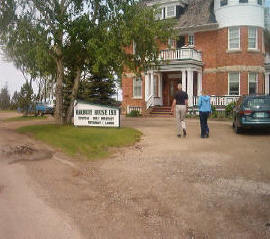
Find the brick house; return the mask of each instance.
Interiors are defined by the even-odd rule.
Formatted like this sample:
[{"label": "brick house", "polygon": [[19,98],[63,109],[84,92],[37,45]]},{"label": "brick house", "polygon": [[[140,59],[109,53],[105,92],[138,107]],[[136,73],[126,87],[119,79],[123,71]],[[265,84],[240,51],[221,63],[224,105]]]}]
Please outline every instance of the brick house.
[{"label": "brick house", "polygon": [[125,73],[122,78],[123,99],[122,104],[123,112],[128,113],[132,110],[138,110],[142,113],[156,106],[168,106],[172,104],[173,96],[177,88],[177,83],[181,82],[184,90],[189,94],[189,106],[196,105],[197,99],[203,88],[212,96],[212,102],[216,101],[218,95],[223,105],[238,98],[240,95],[258,93],[262,94],[269,93],[269,82],[270,64],[266,61],[263,36],[264,26],[264,0],[152,0],[146,2],[149,7],[157,4],[161,9],[160,20],[168,18],[178,18],[177,28],[178,36],[177,40],[168,40],[168,47],[160,51],[161,64],[152,70],[143,73],[141,79],[136,78],[132,73]]}]

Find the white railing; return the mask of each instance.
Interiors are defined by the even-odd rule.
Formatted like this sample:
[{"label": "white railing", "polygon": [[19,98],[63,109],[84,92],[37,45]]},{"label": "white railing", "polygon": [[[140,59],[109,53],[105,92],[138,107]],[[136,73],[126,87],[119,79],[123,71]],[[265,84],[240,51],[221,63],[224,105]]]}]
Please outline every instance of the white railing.
[{"label": "white railing", "polygon": [[152,94],[151,97],[150,95],[146,101],[146,110],[147,110],[152,106],[154,106],[154,97]]},{"label": "white railing", "polygon": [[190,48],[181,48],[177,49],[168,49],[160,51],[159,60],[163,61],[176,60],[191,60],[202,61],[202,56],[201,52],[197,51],[196,49]]},{"label": "white railing", "polygon": [[[236,102],[239,98],[241,96],[210,96],[210,101],[212,105],[220,109],[225,108],[225,106],[232,102]],[[193,106],[198,106],[199,96],[193,96]]]},{"label": "white railing", "polygon": [[142,113],[142,107],[138,106],[127,106],[127,114],[131,113],[133,111],[138,111],[141,115]]}]

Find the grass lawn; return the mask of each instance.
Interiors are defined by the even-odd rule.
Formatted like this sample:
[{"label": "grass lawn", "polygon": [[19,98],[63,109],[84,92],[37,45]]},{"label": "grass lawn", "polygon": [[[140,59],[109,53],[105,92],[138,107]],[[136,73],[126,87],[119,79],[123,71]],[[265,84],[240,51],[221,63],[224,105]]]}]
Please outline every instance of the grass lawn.
[{"label": "grass lawn", "polygon": [[68,126],[48,125],[37,125],[33,126],[28,126],[17,129],[19,133],[30,133],[35,138],[53,146],[61,149],[65,152],[72,156],[77,155],[81,155],[85,156],[89,159],[93,159],[106,157],[110,155],[109,149],[112,147],[119,147],[132,145],[140,139],[141,133],[137,130],[130,128],[103,128],[81,127]]},{"label": "grass lawn", "polygon": [[14,117],[5,119],[4,121],[6,122],[21,121],[36,120],[40,120],[45,119],[48,117],[46,116],[20,116],[18,117]]}]

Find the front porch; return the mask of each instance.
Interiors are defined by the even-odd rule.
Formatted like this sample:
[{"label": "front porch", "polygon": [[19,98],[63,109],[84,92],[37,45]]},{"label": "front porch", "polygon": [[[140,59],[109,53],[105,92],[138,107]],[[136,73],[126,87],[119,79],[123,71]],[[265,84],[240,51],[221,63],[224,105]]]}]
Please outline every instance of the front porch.
[{"label": "front porch", "polygon": [[188,103],[191,108],[194,104],[193,97],[201,96],[202,84],[202,72],[201,68],[197,67],[198,68],[193,68],[183,69],[179,71],[149,71],[145,76],[145,94],[146,110],[151,107],[158,106],[171,106],[176,92],[178,83],[182,84],[183,91],[186,91],[189,97]]}]

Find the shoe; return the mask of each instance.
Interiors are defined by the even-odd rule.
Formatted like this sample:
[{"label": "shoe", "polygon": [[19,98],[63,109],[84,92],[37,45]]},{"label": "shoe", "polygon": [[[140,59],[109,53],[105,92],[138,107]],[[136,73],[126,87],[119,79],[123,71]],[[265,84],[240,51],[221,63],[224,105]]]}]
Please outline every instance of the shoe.
[{"label": "shoe", "polygon": [[199,136],[202,138],[206,138],[206,136],[204,135]]},{"label": "shoe", "polygon": [[205,137],[208,138],[209,138],[209,132],[208,134],[207,132]]},{"label": "shoe", "polygon": [[181,138],[181,134],[177,134],[177,137],[180,138]]},{"label": "shoe", "polygon": [[183,129],[183,136],[185,137],[187,134],[186,129]]}]

